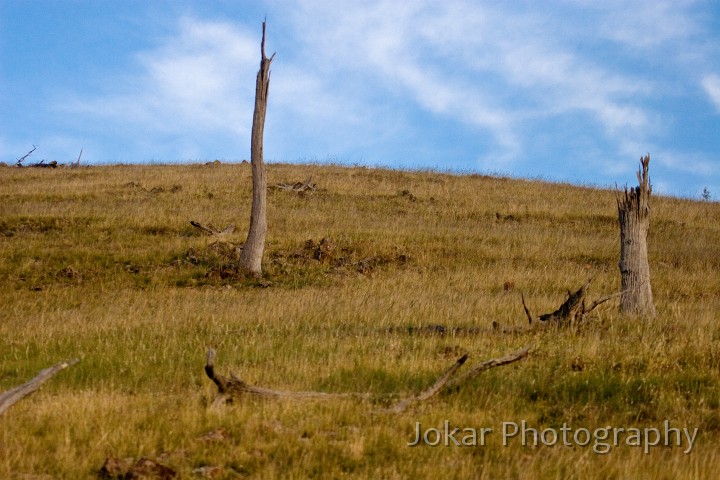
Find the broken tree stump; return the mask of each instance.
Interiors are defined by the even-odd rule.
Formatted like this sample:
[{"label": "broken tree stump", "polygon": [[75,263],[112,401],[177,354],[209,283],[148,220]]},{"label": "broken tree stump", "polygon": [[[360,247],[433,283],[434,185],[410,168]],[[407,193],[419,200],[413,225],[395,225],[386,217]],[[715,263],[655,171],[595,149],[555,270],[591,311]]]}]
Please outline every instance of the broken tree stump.
[{"label": "broken tree stump", "polygon": [[652,190],[649,180],[648,170],[650,158],[649,154],[640,159],[640,165],[637,175],[639,185],[635,188],[625,189],[622,195],[616,191],[621,245],[619,267],[621,274],[622,291],[620,303],[620,312],[624,314],[654,316],[656,314],[650,280],[650,272],[647,248],[647,240],[649,228],[650,198]]},{"label": "broken tree stump", "polygon": [[[590,306],[586,306],[586,298],[588,289],[593,279],[591,278],[575,292],[568,292],[568,298],[558,309],[551,313],[543,314],[537,317],[538,321],[543,322],[548,325],[554,325],[560,327],[567,327],[582,322],[585,318],[585,316],[601,304],[613,298],[620,296],[623,292],[618,293],[605,296],[593,302]],[[530,325],[534,319],[525,301],[524,294],[521,293],[522,304]]]}]

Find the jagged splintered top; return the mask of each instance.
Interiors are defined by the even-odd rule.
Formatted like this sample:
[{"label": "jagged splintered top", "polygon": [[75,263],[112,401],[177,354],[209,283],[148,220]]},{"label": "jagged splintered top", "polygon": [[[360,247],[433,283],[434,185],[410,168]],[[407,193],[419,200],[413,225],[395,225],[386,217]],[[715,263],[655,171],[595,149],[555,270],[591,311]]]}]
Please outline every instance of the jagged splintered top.
[{"label": "jagged splintered top", "polygon": [[619,211],[621,215],[625,212],[632,210],[640,214],[641,212],[646,215],[649,211],[649,200],[652,190],[652,186],[649,181],[649,174],[648,172],[650,159],[650,155],[640,158],[640,166],[638,170],[637,175],[639,185],[629,189],[625,187],[623,196],[616,192],[616,197]]}]

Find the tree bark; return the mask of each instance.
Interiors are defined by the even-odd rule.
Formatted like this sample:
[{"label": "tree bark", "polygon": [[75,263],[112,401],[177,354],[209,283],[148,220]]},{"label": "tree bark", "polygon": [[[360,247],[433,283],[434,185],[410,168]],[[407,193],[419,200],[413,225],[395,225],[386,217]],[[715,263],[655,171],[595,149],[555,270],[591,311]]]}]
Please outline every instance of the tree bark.
[{"label": "tree bark", "polygon": [[649,227],[649,201],[652,189],[649,181],[648,170],[650,155],[640,158],[640,167],[637,174],[639,184],[636,188],[625,189],[623,193],[616,192],[619,219],[621,247],[619,266],[622,284],[621,289],[620,312],[625,314],[654,316],[656,312],[654,306],[650,278],[650,273],[647,250],[647,238]]},{"label": "tree bark", "polygon": [[247,239],[243,247],[239,262],[241,269],[255,276],[259,277],[262,273],[262,259],[265,247],[265,242],[267,230],[266,205],[267,185],[263,155],[263,137],[269,87],[270,66],[275,54],[267,58],[265,52],[265,35],[266,25],[265,20],[262,25],[261,56],[260,68],[257,75],[255,103],[251,139],[251,151],[252,183],[253,189],[250,222]]}]

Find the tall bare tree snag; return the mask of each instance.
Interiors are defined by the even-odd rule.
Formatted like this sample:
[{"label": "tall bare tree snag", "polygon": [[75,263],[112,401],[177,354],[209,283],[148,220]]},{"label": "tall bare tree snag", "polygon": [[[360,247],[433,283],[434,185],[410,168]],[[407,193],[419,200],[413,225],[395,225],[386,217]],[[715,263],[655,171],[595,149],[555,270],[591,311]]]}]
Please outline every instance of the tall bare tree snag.
[{"label": "tall bare tree snag", "polygon": [[265,39],[266,23],[264,20],[262,26],[261,55],[260,68],[257,75],[255,103],[251,139],[251,150],[252,182],[253,188],[251,214],[248,235],[240,257],[240,268],[255,276],[259,277],[262,273],[262,257],[264,252],[267,229],[266,206],[267,183],[263,155],[263,137],[269,87],[270,66],[275,54],[267,58],[265,52]]},{"label": "tall bare tree snag", "polygon": [[648,174],[648,167],[650,159],[649,154],[640,158],[640,165],[637,175],[639,186],[634,188],[625,189],[623,193],[616,192],[619,219],[621,247],[619,266],[621,274],[621,288],[620,311],[627,314],[655,316],[655,311],[650,280],[650,272],[647,251],[647,238],[649,227],[649,201],[652,189]]}]

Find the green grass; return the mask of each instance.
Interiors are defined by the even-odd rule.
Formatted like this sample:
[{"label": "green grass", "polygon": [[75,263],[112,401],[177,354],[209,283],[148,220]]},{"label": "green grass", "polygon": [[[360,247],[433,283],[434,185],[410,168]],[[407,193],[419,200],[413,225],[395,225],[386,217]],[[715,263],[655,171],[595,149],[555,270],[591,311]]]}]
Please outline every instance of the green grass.
[{"label": "green grass", "polygon": [[[248,165],[120,166],[54,170],[0,167],[0,391],[25,382],[50,364],[77,357],[82,359],[0,417],[0,479],[33,475],[72,479],[95,478],[106,457],[150,457],[173,468],[185,479],[199,466],[221,466],[221,478],[714,478],[720,452],[720,204],[658,197],[652,199],[649,253],[657,319],[624,318],[618,315],[616,300],[602,305],[582,330],[503,334],[490,329],[492,322],[521,327],[527,322],[520,300],[522,290],[534,314],[552,311],[592,274],[591,300],[619,290],[619,236],[613,191],[490,177],[329,166],[270,164],[269,184],[312,179],[320,190],[303,196],[287,191],[269,191],[269,232],[262,280],[244,279],[232,270],[232,249],[192,229],[189,220],[239,228],[225,242],[241,244],[248,226],[251,187]],[[440,426],[446,420],[459,427],[491,427],[498,436],[502,423],[525,421],[538,428],[654,427],[669,419],[675,426],[701,429],[692,453],[685,455],[682,448],[655,448],[647,456],[638,448],[621,446],[602,456],[586,447],[504,445],[492,435],[485,447],[408,447],[417,421],[427,426]],[[218,352],[218,370],[231,370],[250,383],[278,389],[373,393],[374,400],[288,401],[249,399],[221,408],[209,407],[217,392],[203,372],[205,350],[212,345]],[[536,346],[528,359],[484,373],[455,392],[446,392],[399,415],[372,414],[397,394],[422,390],[463,353],[470,353],[470,364],[527,346]],[[417,333],[416,326],[464,327],[473,333],[442,336]],[[318,241],[330,237],[335,249],[331,259],[317,259],[307,240]],[[227,438],[207,443],[201,436],[222,426]],[[577,356],[584,367],[572,368]]]}]

